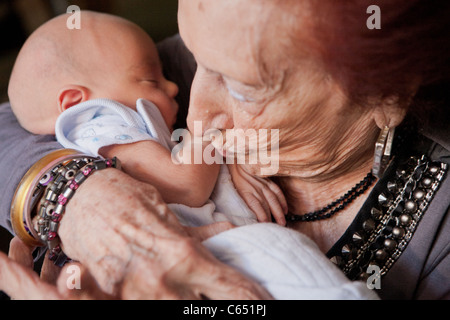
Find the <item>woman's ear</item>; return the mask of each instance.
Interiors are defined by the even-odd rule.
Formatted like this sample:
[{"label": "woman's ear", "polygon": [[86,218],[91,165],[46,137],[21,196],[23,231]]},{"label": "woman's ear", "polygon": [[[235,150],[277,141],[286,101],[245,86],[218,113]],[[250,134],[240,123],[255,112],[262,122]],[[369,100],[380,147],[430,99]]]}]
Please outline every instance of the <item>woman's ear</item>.
[{"label": "woman's ear", "polygon": [[406,116],[410,106],[413,101],[416,94],[419,89],[422,82],[419,77],[414,77],[416,78],[411,79],[408,88],[409,93],[401,98],[396,95],[392,95],[387,97],[383,99],[375,99],[374,101],[376,104],[374,115],[374,119],[378,127],[382,129],[386,127],[393,128],[399,126]]},{"label": "woman's ear", "polygon": [[398,103],[398,98],[394,97],[390,97],[382,100],[374,110],[374,119],[378,127],[382,129],[386,127],[393,128],[397,127],[404,119],[407,113],[408,107],[403,106]]},{"label": "woman's ear", "polygon": [[89,89],[85,87],[77,85],[70,85],[61,89],[58,95],[58,106],[60,113],[75,105],[88,100],[90,95]]}]

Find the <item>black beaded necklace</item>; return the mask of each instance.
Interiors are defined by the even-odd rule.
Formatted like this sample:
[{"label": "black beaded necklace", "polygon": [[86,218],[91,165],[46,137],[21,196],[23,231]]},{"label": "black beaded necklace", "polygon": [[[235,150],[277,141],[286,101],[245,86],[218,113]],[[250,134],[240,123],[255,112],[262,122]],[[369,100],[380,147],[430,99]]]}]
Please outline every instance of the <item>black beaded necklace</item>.
[{"label": "black beaded necklace", "polygon": [[373,183],[376,179],[372,172],[369,172],[365,177],[365,178],[358,183],[344,195],[321,209],[301,215],[288,214],[285,219],[289,222],[309,222],[321,220],[326,219],[331,217],[338,212],[344,209],[347,205],[351,203],[368,189]]}]

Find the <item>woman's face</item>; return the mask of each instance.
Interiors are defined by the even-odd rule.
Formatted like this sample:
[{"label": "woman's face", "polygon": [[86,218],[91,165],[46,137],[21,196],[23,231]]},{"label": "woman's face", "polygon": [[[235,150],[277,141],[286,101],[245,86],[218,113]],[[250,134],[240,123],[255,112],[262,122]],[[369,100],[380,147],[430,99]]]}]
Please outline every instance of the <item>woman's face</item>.
[{"label": "woman's face", "polygon": [[[312,36],[309,8],[298,1],[289,1],[298,9],[295,15],[288,6],[282,7],[274,1],[245,0],[241,1],[217,0],[212,1],[196,0],[181,0],[179,6],[179,23],[181,36],[196,59],[198,67],[192,87],[188,123],[190,130],[194,133],[194,121],[201,121],[203,134],[207,129],[279,129],[279,175],[313,176],[331,170],[338,160],[359,144],[348,135],[350,131],[357,137],[367,135],[368,124],[372,122],[369,112],[359,108],[349,108],[345,97],[339,87],[322,68],[318,54],[320,46]],[[259,175],[258,166],[246,164],[248,171]],[[293,50],[293,41],[297,41]]]}]

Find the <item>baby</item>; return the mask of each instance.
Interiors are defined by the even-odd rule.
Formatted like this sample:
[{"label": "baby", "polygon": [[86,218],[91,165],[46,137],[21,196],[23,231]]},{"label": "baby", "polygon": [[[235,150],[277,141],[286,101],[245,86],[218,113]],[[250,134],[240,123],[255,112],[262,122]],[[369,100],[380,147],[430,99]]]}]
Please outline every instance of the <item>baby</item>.
[{"label": "baby", "polygon": [[[121,160],[124,171],[135,178],[154,185],[167,203],[175,203],[193,207],[202,207],[211,196],[221,167],[216,164],[188,164],[193,156],[189,151],[197,148],[184,148],[181,153],[181,163],[173,161],[171,151],[174,146],[170,133],[176,120],[178,106],[174,99],[178,92],[178,85],[164,78],[155,44],[147,33],[133,23],[115,16],[87,11],[82,11],[82,30],[69,30],[66,26],[67,14],[49,21],[33,33],[23,47],[18,57],[11,76],[8,92],[12,108],[22,127],[35,134],[56,134],[58,141],[65,147],[104,157],[117,157]],[[284,213],[279,209],[274,215],[281,224],[285,224]],[[268,221],[267,215],[257,213],[259,220]]]},{"label": "baby", "polygon": [[[63,146],[106,157],[116,156],[121,160],[124,171],[135,178],[155,186],[183,224],[193,226],[226,220],[236,225],[248,225],[224,232],[204,242],[205,246],[220,260],[234,267],[263,285],[277,299],[366,299],[377,298],[363,283],[352,283],[319,251],[315,244],[300,233],[272,224],[255,224],[255,216],[248,208],[232,185],[231,178],[224,165],[182,164],[192,156],[183,149],[181,163],[172,162],[171,150],[174,146],[169,134],[175,122],[178,106],[174,99],[178,91],[178,86],[164,78],[155,46],[150,37],[139,27],[121,18],[104,14],[82,11],[82,30],[69,30],[66,26],[67,15],[60,16],[46,23],[33,33],[22,48],[12,72],[8,92],[12,108],[21,125],[33,134],[55,134]],[[279,224],[285,225],[284,213],[281,208],[271,213]],[[265,214],[256,212],[258,220],[268,220]],[[290,250],[297,247],[295,254]],[[211,196],[214,203],[208,202]]]},{"label": "baby", "polygon": [[[66,26],[67,15],[60,16],[46,23],[33,33],[23,47],[18,57],[11,76],[8,92],[12,108],[21,125],[30,132],[37,134],[55,134],[55,125],[59,116],[65,111],[75,111],[70,119],[65,119],[72,128],[60,127],[61,132],[71,129],[75,142],[83,142],[75,136],[83,128],[76,128],[73,121],[90,123],[94,116],[97,124],[104,123],[104,131],[97,136],[98,143],[87,151],[84,145],[72,146],[79,150],[106,157],[114,155],[122,161],[124,170],[135,178],[152,183],[161,193],[166,202],[180,202],[195,207],[203,205],[210,196],[220,168],[213,165],[176,165],[171,159],[170,151],[157,142],[161,137],[147,135],[144,123],[137,112],[136,100],[142,99],[142,113],[149,111],[160,116],[151,122],[156,126],[171,128],[175,122],[178,106],[174,99],[178,92],[177,85],[164,78],[155,46],[149,36],[137,26],[123,19],[109,15],[83,11],[82,30],[69,30]],[[128,136],[116,131],[113,136],[129,138],[137,132],[136,140],[117,140],[109,145],[100,137],[110,135],[109,129],[127,127]],[[62,133],[58,138],[66,148],[67,141]],[[90,101],[90,107],[79,108],[80,104]]]}]

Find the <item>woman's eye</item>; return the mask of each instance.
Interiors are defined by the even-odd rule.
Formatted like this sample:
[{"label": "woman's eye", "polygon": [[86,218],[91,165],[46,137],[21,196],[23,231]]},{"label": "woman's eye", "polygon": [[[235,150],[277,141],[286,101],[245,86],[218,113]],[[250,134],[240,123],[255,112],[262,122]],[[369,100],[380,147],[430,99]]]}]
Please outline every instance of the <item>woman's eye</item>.
[{"label": "woman's eye", "polygon": [[233,98],[241,102],[248,103],[255,102],[255,99],[249,97],[235,90],[228,85],[226,86],[229,93]]}]

